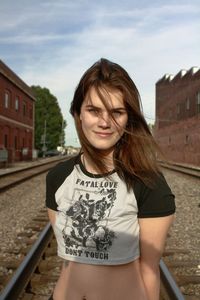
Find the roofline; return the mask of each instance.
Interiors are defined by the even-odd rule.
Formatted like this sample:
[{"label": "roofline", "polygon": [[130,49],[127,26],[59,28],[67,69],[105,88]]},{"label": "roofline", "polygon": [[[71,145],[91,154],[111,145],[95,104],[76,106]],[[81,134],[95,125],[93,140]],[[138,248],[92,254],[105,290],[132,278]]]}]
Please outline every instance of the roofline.
[{"label": "roofline", "polygon": [[[0,59],[0,74],[1,74],[5,77],[16,86],[26,94],[33,100],[36,101],[36,99],[32,93],[31,92],[31,87],[28,86],[17,74],[13,71]],[[7,70],[13,75],[13,78],[6,73],[6,69]],[[18,81],[20,82],[18,83],[17,81]],[[16,80],[14,79],[18,79]]]},{"label": "roofline", "polygon": [[175,75],[170,74],[166,74],[156,82],[156,85],[160,83],[161,82],[173,82],[173,80],[179,77],[182,79],[183,78],[187,76],[188,75],[190,76],[194,76],[194,78],[196,74],[200,71],[199,67],[195,66],[192,67],[188,70],[182,69]]}]

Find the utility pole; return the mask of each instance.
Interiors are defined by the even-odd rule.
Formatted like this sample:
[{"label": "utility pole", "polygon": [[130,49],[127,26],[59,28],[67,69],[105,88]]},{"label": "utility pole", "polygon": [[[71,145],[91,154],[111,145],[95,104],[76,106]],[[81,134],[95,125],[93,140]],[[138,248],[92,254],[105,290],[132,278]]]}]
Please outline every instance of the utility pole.
[{"label": "utility pole", "polygon": [[62,150],[63,150],[64,137],[63,136],[63,127],[64,121],[62,118],[62,124],[61,131],[60,142]]}]

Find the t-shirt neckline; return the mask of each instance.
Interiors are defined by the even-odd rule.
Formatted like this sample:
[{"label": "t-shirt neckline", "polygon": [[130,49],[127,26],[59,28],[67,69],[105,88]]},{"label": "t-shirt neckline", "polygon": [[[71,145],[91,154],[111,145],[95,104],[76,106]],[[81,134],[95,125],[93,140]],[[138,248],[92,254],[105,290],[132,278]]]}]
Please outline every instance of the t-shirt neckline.
[{"label": "t-shirt neckline", "polygon": [[82,152],[78,157],[78,163],[82,172],[86,175],[91,178],[102,178],[110,176],[116,172],[116,171],[114,168],[112,171],[102,174],[94,174],[86,170],[85,166],[83,164],[81,158]]}]

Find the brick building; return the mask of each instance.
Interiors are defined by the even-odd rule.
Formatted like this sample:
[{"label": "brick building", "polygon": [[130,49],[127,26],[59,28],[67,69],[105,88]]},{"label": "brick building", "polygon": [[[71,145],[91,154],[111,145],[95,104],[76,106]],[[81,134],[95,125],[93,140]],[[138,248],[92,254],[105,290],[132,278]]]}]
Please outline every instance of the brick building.
[{"label": "brick building", "polygon": [[172,161],[200,166],[200,69],[194,67],[187,71],[182,69],[176,76],[174,76],[167,74],[156,83],[156,121],[154,134],[157,141],[166,156],[167,159]]},{"label": "brick building", "polygon": [[34,148],[34,109],[35,99],[32,92],[31,88],[27,85],[7,66],[0,60],[0,149],[7,149],[8,153],[8,161],[11,162],[30,159],[32,158],[32,151]]}]

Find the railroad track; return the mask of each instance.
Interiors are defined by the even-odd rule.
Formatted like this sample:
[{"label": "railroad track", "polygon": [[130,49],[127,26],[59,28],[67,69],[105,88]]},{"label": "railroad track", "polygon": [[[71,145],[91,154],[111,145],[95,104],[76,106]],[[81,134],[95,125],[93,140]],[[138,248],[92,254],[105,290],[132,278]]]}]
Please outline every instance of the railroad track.
[{"label": "railroad track", "polygon": [[[56,254],[56,244],[51,227],[49,223],[45,207],[25,230],[25,232],[18,235],[16,241],[16,247],[11,250],[11,259],[6,261],[0,257],[1,265],[10,270],[14,271],[14,275],[0,278],[0,284],[3,289],[0,296],[0,300],[28,300],[48,300],[52,292],[60,272],[61,261]],[[182,291],[184,292],[184,287],[190,285],[195,292],[195,286],[200,286],[200,262],[193,259],[189,250],[185,249],[170,249],[169,245],[164,253],[160,264],[161,276],[161,295],[160,299],[165,300],[197,300],[200,296],[191,293],[183,296]],[[22,253],[24,257],[16,259],[15,256]],[[182,272],[183,267],[186,271]]]},{"label": "railroad track", "polygon": [[172,162],[167,162],[159,161],[160,167],[161,165],[164,169],[165,168],[179,172],[184,174],[189,175],[193,177],[200,178],[200,167],[197,167],[189,165],[180,164]]},{"label": "railroad track", "polygon": [[[34,223],[27,228],[27,237],[25,231],[23,237],[26,237],[27,248],[21,245],[19,248],[19,240],[15,250],[14,248],[12,252],[22,252],[26,255],[23,261],[17,263],[19,264],[18,268],[15,260],[7,261],[6,266],[16,271],[11,278],[7,278],[5,287],[0,296],[0,300],[25,300],[29,299],[34,300],[48,300],[52,293],[55,283],[57,280],[60,272],[61,260],[57,257],[56,250],[56,243],[50,223],[46,223],[47,221],[46,209],[41,211],[39,216],[33,220]],[[165,300],[169,299],[172,300],[184,300],[184,298],[167,268],[163,260],[162,259],[160,265],[162,284],[160,299]],[[32,239],[30,243],[30,230],[35,237],[35,230],[36,230],[45,225],[43,230],[37,238],[30,250],[30,244],[32,244]]]},{"label": "railroad track", "polygon": [[[199,248],[193,249],[194,250],[188,249],[187,250],[187,246],[179,248],[175,247],[171,248],[170,246],[170,236],[167,241],[168,246],[165,251],[163,255],[163,260],[167,266],[171,274],[175,280],[180,289],[184,295],[184,299],[191,300],[200,300],[200,260],[194,259],[192,254],[194,251],[199,254]],[[160,165],[164,168],[190,176],[194,178],[199,185],[198,180],[200,178],[200,167],[197,167],[188,165],[184,165],[171,162],[165,163],[160,161]],[[175,245],[174,241],[171,241]]]},{"label": "railroad track", "polygon": [[[163,257],[163,261],[167,267],[170,274],[175,281],[180,290],[185,297],[179,299],[192,300],[200,300],[199,294],[196,290],[200,288],[200,278],[199,269],[200,263],[198,260],[194,260],[189,250],[181,248],[175,248],[173,249],[169,249],[164,252]],[[164,287],[164,294],[169,292],[165,290],[169,287]],[[173,298],[168,297],[166,295],[166,299],[173,299]],[[185,292],[189,288],[191,292]],[[180,253],[180,257],[178,257],[179,255]]]},{"label": "railroad track", "polygon": [[21,168],[11,171],[0,174],[0,193],[5,191],[12,187],[17,185],[31,178],[47,171],[53,167],[59,162],[68,159],[68,157],[66,156],[59,156],[59,157],[43,160],[42,162],[38,162],[32,165]]},{"label": "railroad track", "polygon": [[0,299],[15,300],[20,299],[25,300],[29,299],[34,300],[48,300],[53,290],[53,286],[57,279],[60,271],[59,268],[61,261],[56,254],[56,244],[52,229],[47,216],[46,208],[45,208],[39,212],[39,213],[25,229],[23,233],[17,235],[14,248],[10,250],[10,259],[4,260],[4,256],[0,258],[0,265],[10,271],[11,275],[0,277],[0,284],[2,289]]}]

